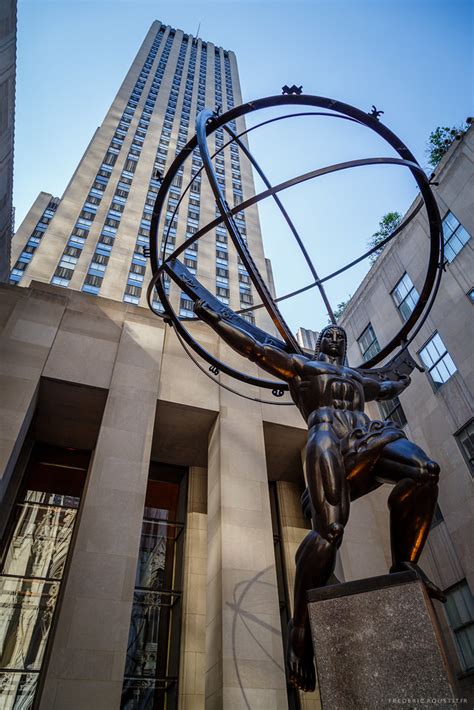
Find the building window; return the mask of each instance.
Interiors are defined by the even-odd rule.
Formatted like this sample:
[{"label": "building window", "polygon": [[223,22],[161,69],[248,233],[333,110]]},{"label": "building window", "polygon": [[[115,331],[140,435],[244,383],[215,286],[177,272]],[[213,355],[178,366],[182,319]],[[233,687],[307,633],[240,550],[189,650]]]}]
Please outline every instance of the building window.
[{"label": "building window", "polygon": [[461,250],[470,238],[470,234],[465,229],[450,210],[442,221],[445,255],[446,261],[451,262]]},{"label": "building window", "polygon": [[398,397],[387,400],[382,400],[378,402],[379,411],[384,420],[390,420],[396,423],[402,428],[406,425],[407,421],[402,406]]},{"label": "building window", "polygon": [[128,644],[121,704],[122,709],[149,708],[176,710],[178,692],[177,681],[180,637],[183,566],[183,553],[185,509],[186,469],[166,466],[151,462],[144,511]]},{"label": "building window", "polygon": [[455,373],[457,369],[438,333],[435,333],[422,349],[419,352],[420,357],[430,376],[435,387],[438,388],[448,380]]},{"label": "building window", "polygon": [[0,576],[3,648],[1,663],[3,707],[32,708],[39,678],[42,671],[48,638],[54,623],[55,610],[61,586],[82,492],[90,460],[90,452],[62,448],[36,443],[30,457],[15,508],[9,523]]},{"label": "building window", "polygon": [[460,661],[464,671],[469,671],[474,669],[474,598],[465,579],[463,580],[445,592],[447,601],[444,607],[449,624],[452,630]]},{"label": "building window", "polygon": [[405,273],[392,291],[392,296],[403,320],[406,321],[413,311],[418,300],[419,296],[408,274],[405,271]]},{"label": "building window", "polygon": [[253,297],[251,293],[242,293],[241,291],[240,296],[240,300],[241,306],[246,305],[253,305]]},{"label": "building window", "polygon": [[458,443],[472,475],[474,475],[474,419],[472,419],[455,434]]},{"label": "building window", "polygon": [[180,308],[179,313],[180,317],[187,318],[194,318],[196,317],[193,309],[194,305],[193,301],[183,294],[180,300]]},{"label": "building window", "polygon": [[357,339],[364,361],[368,361],[380,351],[380,346],[377,339],[373,328],[370,323],[369,324],[358,339]]}]

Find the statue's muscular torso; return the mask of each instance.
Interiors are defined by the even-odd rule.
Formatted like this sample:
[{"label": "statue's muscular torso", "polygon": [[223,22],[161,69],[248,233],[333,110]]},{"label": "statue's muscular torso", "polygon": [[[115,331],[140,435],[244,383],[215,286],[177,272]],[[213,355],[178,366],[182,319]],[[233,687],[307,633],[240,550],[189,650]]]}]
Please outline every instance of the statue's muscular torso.
[{"label": "statue's muscular torso", "polygon": [[293,356],[296,375],[289,382],[290,391],[293,399],[307,422],[315,411],[329,407],[334,409],[355,412],[363,412],[365,401],[362,376],[357,372],[347,367],[320,360],[311,360],[303,356]]}]

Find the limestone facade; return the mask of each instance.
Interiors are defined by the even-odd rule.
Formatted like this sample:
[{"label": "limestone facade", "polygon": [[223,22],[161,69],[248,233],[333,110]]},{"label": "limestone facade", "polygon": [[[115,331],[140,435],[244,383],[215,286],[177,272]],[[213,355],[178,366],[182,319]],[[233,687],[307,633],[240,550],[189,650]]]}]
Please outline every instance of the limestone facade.
[{"label": "limestone facade", "polygon": [[[296,512],[282,515],[291,578],[292,542],[307,528],[297,509],[302,480],[301,464],[289,471],[289,461],[299,462],[306,427],[295,409],[247,403],[209,381],[183,353],[173,332],[146,309],[35,282],[27,288],[2,287],[2,473],[4,521],[11,512],[24,468],[22,457],[32,441],[93,451],[68,561],[40,679],[40,708],[120,708],[140,536],[150,460],[189,468],[184,534],[179,681],[179,708],[260,707],[287,708],[287,698],[268,480],[289,477],[294,497],[279,493]],[[286,429],[289,435],[283,461],[266,453]],[[215,353],[224,348],[203,324],[192,324],[193,330],[204,337]]]},{"label": "limestone facade", "polygon": [[[446,245],[447,261],[434,307],[409,350],[426,372],[413,371],[411,386],[398,397],[407,421],[405,428],[408,437],[422,447],[440,465],[439,508],[421,563],[431,577],[448,594],[463,587],[466,594],[474,593],[474,556],[471,542],[474,535],[474,469],[473,462],[474,430],[472,425],[474,413],[474,306],[472,292],[474,285],[474,130],[472,126],[460,141],[455,141],[436,169],[433,188],[443,221],[450,212],[463,227],[462,240],[455,244],[456,254]],[[381,348],[402,326],[403,317],[392,294],[405,273],[419,294],[427,271],[428,235],[426,215],[422,209],[400,236],[387,245],[350,301],[339,322],[347,330],[349,342],[348,355],[350,364],[359,365],[363,358],[358,339],[370,324]],[[353,535],[348,535],[346,551],[342,550],[344,569],[354,574],[359,562],[357,529],[362,531],[362,525],[369,526],[386,545],[373,547],[374,573],[383,573],[389,558],[388,532],[383,489],[373,496],[371,515],[358,521],[356,512],[352,511],[350,524]],[[456,368],[453,374],[443,373],[444,382],[437,386],[422,358],[423,349],[435,333],[439,335]],[[466,669],[441,605],[435,602],[453,667],[464,693],[472,697],[474,680],[471,669]],[[376,403],[370,403],[367,410],[372,417],[380,419],[381,413]],[[474,611],[468,631],[472,642],[474,636]],[[471,426],[471,439],[459,436]]]}]

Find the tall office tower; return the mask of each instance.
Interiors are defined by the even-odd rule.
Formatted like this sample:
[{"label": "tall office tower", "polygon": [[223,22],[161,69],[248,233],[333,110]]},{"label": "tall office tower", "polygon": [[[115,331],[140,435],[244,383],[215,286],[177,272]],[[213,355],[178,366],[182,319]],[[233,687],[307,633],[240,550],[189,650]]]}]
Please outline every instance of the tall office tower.
[{"label": "tall office tower", "polygon": [[14,124],[16,61],[16,0],[4,0],[0,6],[0,282],[7,282],[10,268],[10,253],[13,228],[13,213],[12,200],[13,178]]},{"label": "tall office tower", "polygon": [[[242,102],[235,54],[231,52],[155,22],[150,29],[102,124],[97,130],[59,204],[45,193],[41,194],[15,236],[13,250],[14,264],[9,281],[26,286],[34,279],[134,304],[146,305],[144,286],[151,277],[144,252],[149,244],[151,214],[163,173],[193,134],[196,115],[205,107],[228,109]],[[189,270],[223,302],[234,308],[248,307],[254,301],[247,272],[228,245],[226,229],[221,226],[205,239],[185,250],[184,261]],[[160,239],[169,226],[168,253],[201,225],[215,218],[215,203],[206,181],[197,177],[175,217],[173,213],[184,187],[203,165],[197,149],[174,181],[160,227]],[[240,160],[238,146],[225,147],[215,159],[215,167],[220,184],[230,204],[239,203],[254,190],[250,165]],[[255,207],[237,215],[237,223],[242,234],[248,238],[250,249],[262,273],[266,272],[257,211]],[[192,315],[192,303],[173,286],[170,296],[181,316]],[[211,153],[224,146],[224,131],[220,128],[210,139]],[[245,123],[239,119],[230,126],[241,130]]]}]

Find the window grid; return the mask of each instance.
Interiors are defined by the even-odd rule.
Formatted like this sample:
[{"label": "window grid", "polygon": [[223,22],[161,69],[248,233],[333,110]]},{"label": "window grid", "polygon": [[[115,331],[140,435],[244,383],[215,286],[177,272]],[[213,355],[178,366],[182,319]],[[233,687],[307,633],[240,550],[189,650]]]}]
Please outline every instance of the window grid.
[{"label": "window grid", "polygon": [[403,320],[406,321],[413,311],[415,307],[419,297],[418,293],[406,271],[395,287],[392,292],[392,297]]},{"label": "window grid", "polygon": [[[119,153],[123,144],[123,140],[128,131],[156,56],[165,31],[162,27],[156,35],[128,101],[100,168],[93,184],[96,205],[100,203],[108,183]],[[82,250],[95,217],[95,212],[90,213],[90,218],[84,218],[82,210],[68,242],[68,246],[72,244]],[[140,146],[136,146],[128,155],[122,177],[129,180],[130,185],[136,168],[137,154],[140,150]],[[97,296],[102,282],[102,278],[93,273],[88,272],[82,290]],[[75,263],[66,277],[62,274],[61,260],[51,280],[54,285],[68,286],[74,271]],[[120,224],[121,211],[116,214],[108,212],[104,226],[116,230]],[[148,128],[151,112],[149,106],[145,105],[139,123],[139,130]],[[80,241],[72,238],[79,227],[83,232]],[[109,254],[113,246],[113,242],[107,245]],[[165,53],[169,38],[162,52]],[[110,236],[112,233],[109,228],[106,233]],[[150,94],[146,100],[150,105]],[[89,194],[86,203],[91,199]]]},{"label": "window grid", "polygon": [[370,323],[368,325],[359,338],[357,339],[362,355],[364,361],[368,361],[370,359],[380,351],[380,346],[374,331]]},{"label": "window grid", "polygon": [[472,475],[474,475],[474,419],[472,419],[463,427],[458,431],[455,437]]},{"label": "window grid", "polygon": [[446,261],[450,263],[462,249],[471,236],[450,210],[443,220],[442,226],[443,228],[444,252]]},{"label": "window grid", "polygon": [[447,599],[444,608],[447,618],[453,634],[459,658],[464,672],[474,670],[474,600],[466,580],[464,579],[445,592]]},{"label": "window grid", "polygon": [[[153,207],[161,181],[161,173],[165,166],[168,153],[172,122],[174,118],[177,99],[182,78],[182,71],[188,46],[188,37],[185,36],[181,44],[178,59],[165,113],[165,119],[162,128],[153,169],[145,201],[140,227],[124,293],[123,300],[128,303],[139,304],[142,291],[147,258],[149,251],[150,230]],[[174,190],[170,195],[170,199],[174,200],[174,204],[168,204],[168,210],[166,214],[165,226],[168,227],[175,207],[181,194]],[[173,248],[175,244],[174,235],[177,223],[173,222],[170,228],[167,247]],[[166,68],[166,60],[160,60],[157,72],[163,73]],[[163,311],[159,298],[155,297],[153,304],[158,310]],[[143,256],[143,264],[139,258]],[[170,42],[171,48],[172,38]]]},{"label": "window grid", "polygon": [[397,424],[402,428],[408,423],[402,406],[398,397],[396,397],[391,399],[378,401],[378,405],[380,413],[384,420],[391,420]]},{"label": "window grid", "polygon": [[420,357],[430,376],[435,387],[438,388],[448,380],[455,373],[457,369],[454,363],[438,333],[435,333],[419,352]]},{"label": "window grid", "polygon": [[38,222],[32,232],[25,246],[18,259],[11,270],[8,282],[12,285],[16,285],[21,280],[41,241],[51,220],[54,216],[60,201],[60,198],[52,198],[43,212]]}]

